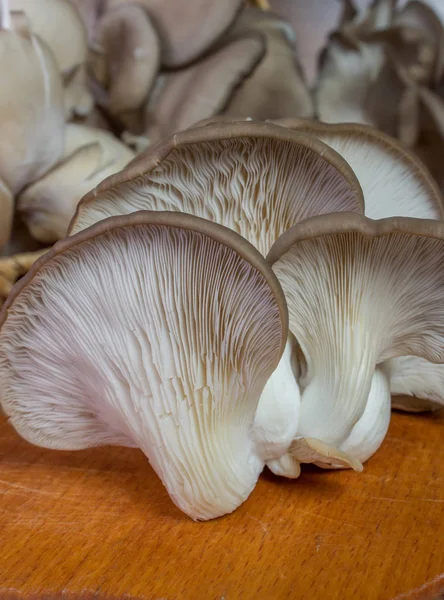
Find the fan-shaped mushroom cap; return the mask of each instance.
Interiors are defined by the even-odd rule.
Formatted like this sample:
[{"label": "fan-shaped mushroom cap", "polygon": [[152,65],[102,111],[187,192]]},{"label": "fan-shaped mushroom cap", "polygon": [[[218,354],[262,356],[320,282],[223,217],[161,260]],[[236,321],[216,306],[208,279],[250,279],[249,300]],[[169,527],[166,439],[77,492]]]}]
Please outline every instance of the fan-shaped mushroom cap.
[{"label": "fan-shaped mushroom cap", "polygon": [[88,49],[87,42],[87,33],[79,13],[69,0],[9,0],[11,10],[24,12],[29,20],[32,31],[37,35],[47,44],[55,59],[65,84],[65,113],[70,116],[72,112],[79,114],[87,114],[92,108],[92,98],[87,88],[86,73],[86,65]]},{"label": "fan-shaped mushroom cap", "polygon": [[404,218],[394,218],[374,221],[356,214],[337,214],[314,217],[290,229],[275,243],[267,257],[282,285],[289,307],[290,329],[298,341],[306,360],[306,373],[300,382],[302,394],[299,434],[304,437],[315,438],[340,448],[360,419],[366,419],[365,412],[375,368],[378,364],[396,356],[415,355],[435,363],[444,363],[444,304],[441,300],[444,292],[444,272],[441,267],[444,251],[444,222]]},{"label": "fan-shaped mushroom cap", "polygon": [[264,54],[264,43],[260,35],[250,35],[231,42],[188,67],[175,71],[162,73],[157,79],[156,84],[146,106],[146,136],[151,144],[157,142],[179,130],[188,128],[204,117],[211,117],[223,111],[235,90],[244,79],[250,75]]},{"label": "fan-shaped mushroom cap", "polygon": [[234,232],[201,219],[177,213],[145,212],[106,220],[88,230],[57,243],[16,286],[2,309],[0,339],[0,377],[3,408],[20,434],[30,442],[50,448],[77,449],[105,444],[118,444],[142,448],[176,504],[193,519],[209,519],[232,511],[250,494],[263,467],[260,448],[255,445],[251,430],[260,393],[279,360],[287,337],[287,307],[279,283],[265,261],[253,247]]},{"label": "fan-shaped mushroom cap", "polygon": [[4,182],[0,178],[0,209],[1,213],[0,228],[0,251],[8,242],[12,231],[14,208],[14,199],[11,192]]},{"label": "fan-shaped mushroom cap", "polygon": [[[396,216],[442,219],[444,202],[438,186],[421,161],[412,153],[393,138],[371,127],[355,124],[328,124],[298,119],[281,119],[274,122],[286,127],[314,135],[335,149],[351,166],[358,178],[364,193],[366,215],[372,218],[380,218]],[[443,367],[430,364],[418,357],[399,357],[391,361],[391,370],[390,388],[392,394],[405,394],[418,396],[424,399],[431,393],[431,401],[440,397],[444,400],[444,386],[442,392],[437,392],[444,377]],[[394,406],[401,408],[404,404],[407,409],[418,405],[420,401],[404,398],[394,400]],[[419,404],[424,408],[427,402],[423,401]],[[435,402],[429,405],[434,408]]]},{"label": "fan-shaped mushroom cap", "polygon": [[300,66],[297,60],[294,31],[290,24],[268,11],[264,11],[250,7],[246,7],[230,33],[229,39],[255,32],[263,36],[265,43],[265,51],[258,65],[253,72],[234,92],[225,110],[225,114],[250,117],[261,119],[292,116],[309,117],[313,116],[314,110],[313,103]]},{"label": "fan-shaped mushroom cap", "polygon": [[63,92],[61,77],[51,53],[43,42],[22,27],[20,33],[0,27],[0,70],[4,75],[0,90],[0,125],[2,134],[0,141],[0,177],[14,195],[29,182],[35,180],[58,160],[63,150],[63,129],[64,125]]},{"label": "fan-shaped mushroom cap", "polygon": [[316,139],[271,124],[239,122],[203,127],[182,132],[138,157],[122,172],[106,180],[82,200],[70,226],[70,232],[75,233],[108,216],[128,213],[143,209],[180,211],[197,215],[222,224],[238,232],[265,254],[280,234],[296,222],[315,214],[346,210],[363,212],[362,192],[350,167],[338,154]]},{"label": "fan-shaped mushroom cap", "polygon": [[344,123],[340,124],[330,124],[300,119],[282,119],[272,121],[282,126],[315,136],[338,152],[351,166],[358,179],[363,191],[365,202],[365,214],[372,219],[378,219],[395,216],[437,219],[444,218],[444,202],[439,188],[425,166],[414,154],[392,137],[374,128],[365,125]]},{"label": "fan-shaped mushroom cap", "polygon": [[160,45],[156,30],[144,9],[136,4],[127,4],[107,11],[97,24],[91,64],[94,75],[104,89],[105,100],[104,104],[112,115],[119,115],[139,108],[145,100],[152,86],[159,67],[160,53]]},{"label": "fan-shaped mushroom cap", "polygon": [[[136,0],[137,3],[144,7],[154,23],[162,41],[162,64],[169,68],[177,68],[196,59],[213,45],[216,40],[225,32],[235,19],[242,5],[242,0],[189,0],[185,3],[181,0]],[[133,0],[107,0],[110,8],[135,1]]]},{"label": "fan-shaped mushroom cap", "polygon": [[43,243],[52,243],[65,236],[70,222],[80,199],[90,190],[106,177],[124,168],[134,157],[134,153],[110,133],[101,130],[73,124],[67,124],[66,128],[65,155],[63,160],[36,182],[25,189],[18,199],[17,206],[33,237]]}]

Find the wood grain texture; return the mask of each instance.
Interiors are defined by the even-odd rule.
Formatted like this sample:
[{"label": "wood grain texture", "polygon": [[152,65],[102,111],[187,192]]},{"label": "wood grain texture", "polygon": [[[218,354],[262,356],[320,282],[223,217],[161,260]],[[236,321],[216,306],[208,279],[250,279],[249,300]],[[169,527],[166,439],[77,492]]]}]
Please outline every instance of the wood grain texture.
[{"label": "wood grain texture", "polygon": [[209,523],[194,523],[176,509],[142,454],[135,449],[105,448],[79,452],[57,452],[36,448],[21,440],[3,419],[0,425],[0,598],[138,598],[152,600],[260,600],[264,599],[381,600],[413,598],[420,600],[436,600],[444,590],[444,412],[431,415],[394,415],[385,445],[359,475],[353,472],[326,472],[308,467],[298,481],[285,481],[265,472],[249,500],[233,514]]}]

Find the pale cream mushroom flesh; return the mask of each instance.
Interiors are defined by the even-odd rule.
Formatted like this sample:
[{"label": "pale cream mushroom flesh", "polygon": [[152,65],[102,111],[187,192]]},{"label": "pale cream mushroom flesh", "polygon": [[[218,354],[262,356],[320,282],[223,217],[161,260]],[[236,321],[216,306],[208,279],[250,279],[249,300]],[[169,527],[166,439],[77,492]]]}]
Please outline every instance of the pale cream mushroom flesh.
[{"label": "pale cream mushroom flesh", "polygon": [[[298,224],[281,236],[271,250],[268,259],[282,285],[289,307],[290,330],[295,336],[303,352],[302,373],[299,380],[302,394],[298,438],[315,438],[346,452],[357,460],[366,460],[377,448],[384,438],[390,413],[389,374],[381,363],[399,356],[415,355],[434,363],[444,363],[444,306],[441,300],[444,289],[444,271],[440,268],[444,252],[444,224],[438,221],[403,218],[392,218],[374,221],[357,214],[333,214],[313,218]],[[297,438],[290,452],[297,460],[300,442]]]},{"label": "pale cream mushroom flesh", "polygon": [[[274,122],[286,127],[314,135],[334,149],[350,164],[360,183],[364,195],[366,216],[375,219],[398,216],[443,220],[444,215],[444,201],[438,186],[422,162],[402,144],[390,136],[371,127],[357,124],[330,124],[298,119],[282,119]],[[444,366],[432,364],[418,357],[399,357],[390,360],[390,386],[394,407],[409,410],[426,409],[428,393],[430,401],[430,408],[435,408],[444,403]],[[405,395],[418,397],[418,399],[406,398]]]},{"label": "pale cream mushroom flesh", "polygon": [[[2,407],[19,433],[31,443],[51,448],[73,450],[107,444],[141,447],[178,507],[194,519],[211,519],[233,511],[249,496],[263,468],[266,454],[251,432],[259,396],[281,356],[287,336],[288,319],[285,299],[277,279],[263,257],[245,240],[229,229],[189,215],[147,211],[106,220],[87,230],[57,243],[14,288],[1,312],[0,351],[0,383]],[[75,296],[75,303],[65,301]]]},{"label": "pale cream mushroom flesh", "polygon": [[134,153],[115,137],[106,131],[75,124],[67,124],[65,131],[65,150],[63,159],[41,178],[26,188],[18,198],[17,207],[32,236],[43,243],[52,243],[65,236],[71,219],[81,198],[106,177],[123,169],[134,157]]},{"label": "pale cream mushroom flesh", "polygon": [[0,177],[14,195],[28,183],[38,178],[58,160],[63,150],[63,137],[64,117],[62,80],[52,54],[43,42],[27,29],[26,23],[21,22],[18,30],[14,31],[14,22],[11,18],[8,1],[0,3],[0,69],[5,74],[0,89],[0,122],[2,134],[0,140]]},{"label": "pale cream mushroom flesh", "polygon": [[315,136],[339,153],[350,165],[360,183],[364,196],[366,216],[375,219],[398,216],[432,219],[440,219],[444,217],[444,202],[439,188],[423,163],[411,152],[394,138],[372,127],[353,123],[330,124],[302,119],[293,119],[289,118],[272,121],[282,126]]}]

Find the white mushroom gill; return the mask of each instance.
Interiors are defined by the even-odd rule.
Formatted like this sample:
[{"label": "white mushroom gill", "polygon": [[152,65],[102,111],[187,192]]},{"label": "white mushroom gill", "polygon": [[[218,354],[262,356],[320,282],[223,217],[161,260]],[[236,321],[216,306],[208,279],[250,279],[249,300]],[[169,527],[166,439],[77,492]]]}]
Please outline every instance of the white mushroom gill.
[{"label": "white mushroom gill", "polygon": [[346,160],[353,170],[361,186],[365,201],[365,215],[373,219],[378,219],[395,216],[421,218],[440,219],[443,214],[443,200],[438,186],[419,159],[395,139],[371,127],[354,123],[344,123],[332,124],[316,122],[304,119],[287,118],[272,121],[282,126],[315,136],[337,152]]},{"label": "white mushroom gill", "polygon": [[78,243],[63,241],[71,245],[45,262],[27,283],[9,307],[0,335],[0,384],[3,408],[20,434],[30,442],[50,448],[76,449],[105,444],[137,445],[144,451],[176,504],[193,519],[209,519],[232,511],[249,496],[263,467],[262,451],[256,447],[251,430],[258,401],[265,383],[278,362],[286,334],[278,298],[264,275],[233,249],[201,233],[176,227],[141,224],[116,228]]},{"label": "white mushroom gill", "polygon": [[[435,410],[444,406],[444,365],[432,363],[416,356],[403,356],[388,360],[387,365],[390,375],[390,391],[395,396],[392,400],[392,407],[417,412],[424,410]],[[397,398],[398,395],[410,397]]]},{"label": "white mushroom gill", "polygon": [[[279,125],[313,135],[334,149],[350,164],[358,179],[363,191],[365,202],[365,214],[372,218],[381,218],[399,216],[420,218],[442,219],[444,206],[442,195],[436,183],[420,160],[395,139],[373,128],[357,124],[329,124],[291,118],[274,121]],[[444,372],[443,367],[429,363],[418,357],[400,357],[392,361],[391,370],[393,370],[391,388],[392,394],[407,394],[421,399],[394,399],[393,406],[410,410],[423,410],[439,406],[434,400],[444,399]],[[429,404],[426,400],[427,394],[431,394]]]},{"label": "white mushroom gill", "polygon": [[437,203],[435,190],[421,173],[415,161],[400,156],[384,142],[384,138],[378,140],[378,133],[373,138],[369,135],[365,135],[365,130],[361,130],[360,134],[353,134],[353,130],[349,135],[337,133],[316,133],[316,136],[338,152],[351,166],[357,177],[363,190],[365,202],[365,215],[373,219],[378,219],[395,216],[403,216],[436,219],[441,217],[442,210]]},{"label": "white mushroom gill", "polygon": [[176,148],[151,172],[99,192],[89,201],[81,203],[76,216],[71,224],[71,233],[75,233],[107,217],[142,210],[160,210],[179,211],[196,215],[229,227],[244,237],[265,255],[278,237],[287,229],[304,218],[333,211],[362,211],[360,201],[348,178],[318,151],[313,150],[304,140],[304,135],[292,141],[264,137],[260,138],[249,136],[187,144]]},{"label": "white mushroom gill", "polygon": [[[441,265],[442,240],[408,233],[392,231],[386,235],[366,235],[359,231],[333,231],[340,222],[339,215],[332,215],[330,235],[326,219],[312,219],[312,227],[306,222],[307,239],[298,239],[273,266],[287,298],[291,330],[301,347],[307,363],[307,371],[300,383],[302,393],[299,435],[305,438],[315,438],[349,452],[356,449],[354,439],[376,416],[373,411],[379,411],[380,421],[371,427],[380,430],[372,441],[365,436],[362,442],[375,449],[380,444],[388,414],[388,395],[384,379],[372,383],[377,365],[387,359],[411,354],[441,363],[443,358],[443,331],[444,306],[441,300],[441,287],[444,282]],[[351,221],[367,223],[372,222],[356,215]],[[420,220],[400,219],[404,223],[411,222],[414,229]],[[370,453],[361,447],[362,455],[356,453],[354,457],[361,458]],[[374,409],[365,413],[369,402],[374,403]],[[391,220],[381,221],[381,228],[388,225]],[[324,229],[321,234],[314,222]],[[426,228],[435,224],[428,220]],[[375,397],[379,387],[380,397]]]}]

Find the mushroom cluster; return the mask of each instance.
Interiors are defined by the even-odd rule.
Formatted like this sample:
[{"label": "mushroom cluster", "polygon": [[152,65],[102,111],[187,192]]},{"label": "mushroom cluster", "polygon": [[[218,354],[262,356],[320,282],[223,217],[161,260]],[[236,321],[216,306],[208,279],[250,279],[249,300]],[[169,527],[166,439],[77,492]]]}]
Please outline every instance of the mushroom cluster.
[{"label": "mushroom cluster", "polygon": [[121,170],[142,150],[179,130],[219,114],[233,114],[257,119],[313,116],[313,102],[297,58],[294,32],[290,24],[270,11],[268,6],[257,0],[193,0],[185,4],[180,0],[3,0],[0,4],[0,70],[4,83],[0,92],[0,205],[2,212],[0,231],[0,250],[5,258],[0,258],[0,297],[3,301],[13,285],[14,264],[23,260],[8,257],[14,253],[26,254],[25,262],[31,264],[30,251],[38,251],[64,237],[79,200],[106,177]]},{"label": "mushroom cluster", "polygon": [[[440,158],[444,148],[444,24],[444,12],[440,2],[431,3],[426,0],[410,0],[397,2],[392,0],[376,0],[367,8],[360,3],[357,7],[352,0],[343,0],[343,11],[338,28],[332,33],[321,55],[314,98],[316,114],[320,120],[332,123],[353,122],[372,125],[397,138],[416,152],[426,164],[443,189],[444,181]],[[437,6],[440,12],[434,12],[433,5]]]},{"label": "mushroom cluster", "polygon": [[[73,54],[58,49],[59,36],[30,0],[10,0],[14,10],[2,10],[0,40],[25,62],[34,60],[27,85],[35,87],[32,105],[24,94],[16,104],[6,97],[24,83],[14,73],[4,101],[14,115],[16,128],[0,147],[0,185],[6,218],[4,242],[11,256],[0,262],[0,293],[8,296],[0,313],[0,405],[19,434],[33,444],[63,451],[113,444],[142,449],[176,505],[194,520],[206,520],[232,512],[250,495],[265,465],[278,476],[297,479],[305,462],[325,468],[361,470],[386,437],[392,408],[410,411],[433,410],[444,406],[444,202],[439,185],[422,162],[404,143],[368,123],[348,123],[346,102],[333,103],[344,122],[334,123],[312,120],[312,103],[291,49],[292,29],[272,13],[236,2],[191,2],[185,18],[176,22],[182,5],[151,0],[44,1],[75,17],[78,28],[68,28]],[[386,37],[405,40],[405,29],[386,32],[391,3],[376,0],[363,22],[347,7],[341,35],[334,34],[324,57],[321,76],[339,62],[338,42],[359,45],[373,26],[381,34],[375,47],[386,61]],[[49,252],[39,247],[20,254],[9,232],[15,200],[32,237],[47,244],[58,240]],[[351,92],[345,95],[356,121],[368,121],[366,111]],[[323,86],[347,90],[328,78],[318,84],[316,96],[319,110]],[[409,104],[410,87],[396,104]],[[24,114],[35,126],[24,128]]]},{"label": "mushroom cluster", "polygon": [[[443,378],[444,348],[444,273],[440,267],[444,252],[443,200],[438,187],[420,161],[394,139],[366,125],[331,125],[296,118],[269,122],[220,117],[179,133],[145,151],[120,172],[110,176],[83,197],[71,222],[68,237],[56,243],[15,286],[2,309],[0,337],[0,385],[3,409],[18,432],[32,443],[51,448],[78,449],[111,443],[142,448],[177,506],[194,519],[210,519],[232,511],[249,496],[265,464],[276,474],[297,479],[303,462],[327,468],[350,467],[358,471],[383,442],[390,421],[391,392],[418,396],[421,402],[443,403],[441,390],[431,394],[431,375]],[[419,404],[402,399],[396,405],[414,411]]]}]

